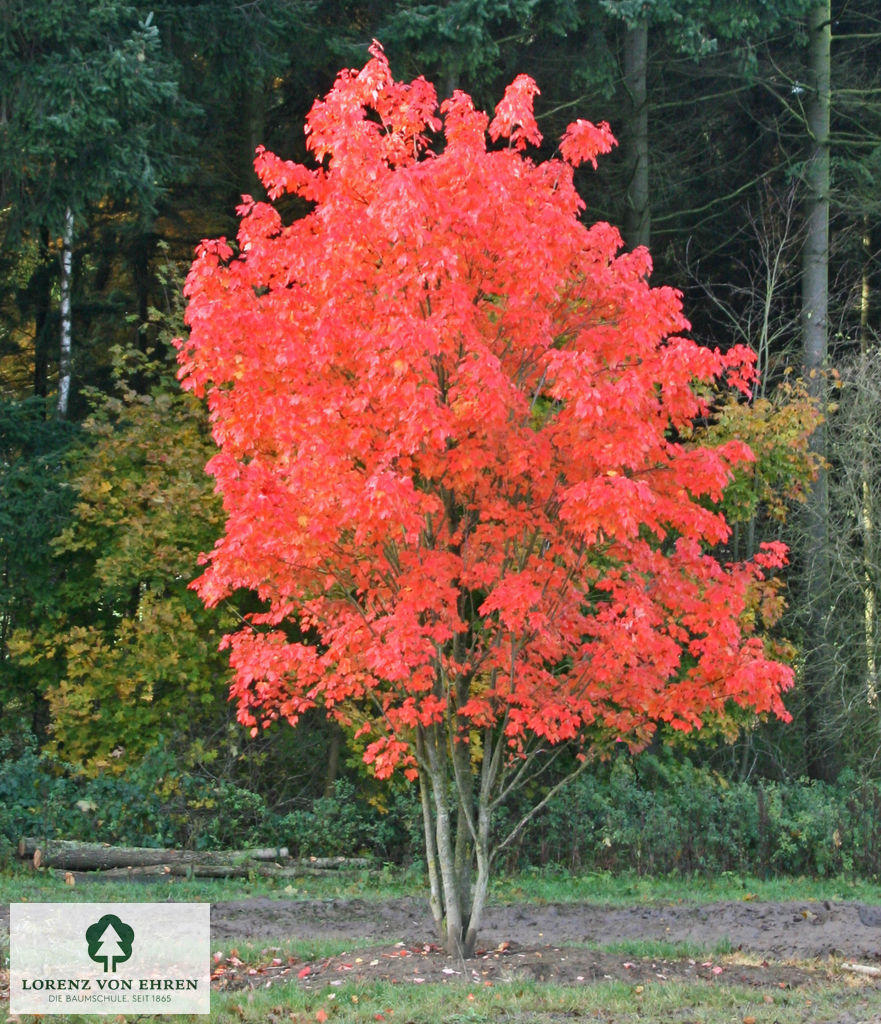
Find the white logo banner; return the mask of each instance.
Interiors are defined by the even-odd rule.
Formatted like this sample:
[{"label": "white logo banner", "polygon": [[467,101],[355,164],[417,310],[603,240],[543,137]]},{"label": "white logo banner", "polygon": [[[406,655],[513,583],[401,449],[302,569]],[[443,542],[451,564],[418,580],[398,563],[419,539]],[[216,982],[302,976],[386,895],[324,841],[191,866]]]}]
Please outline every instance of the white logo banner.
[{"label": "white logo banner", "polygon": [[15,1014],[206,1014],[210,1013],[210,905],[205,903],[55,903],[33,904],[10,904],[10,1013]]}]

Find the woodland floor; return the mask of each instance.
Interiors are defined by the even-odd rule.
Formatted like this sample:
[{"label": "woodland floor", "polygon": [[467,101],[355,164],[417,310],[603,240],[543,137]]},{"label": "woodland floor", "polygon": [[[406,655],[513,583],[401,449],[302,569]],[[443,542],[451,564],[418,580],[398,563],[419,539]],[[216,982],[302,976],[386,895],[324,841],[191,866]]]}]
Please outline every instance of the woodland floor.
[{"label": "woodland floor", "polygon": [[[518,904],[491,907],[486,913],[475,957],[464,961],[446,955],[433,944],[430,916],[423,901],[408,898],[379,901],[335,899],[285,902],[266,898],[212,904],[212,949],[228,951],[230,940],[267,943],[265,963],[238,964],[233,953],[215,954],[214,986],[219,989],[261,988],[296,977],[302,986],[322,987],[345,980],[441,983],[489,983],[526,979],[577,985],[605,979],[625,980],[631,983],[705,980],[767,989],[797,987],[823,980],[846,962],[881,966],[881,905],[824,902],[782,903],[744,901],[709,904],[655,904],[613,908],[584,904]],[[352,940],[351,952],[307,963],[273,956],[273,941],[296,940]],[[594,947],[636,943],[642,940],[706,950],[729,950],[712,956],[643,957],[599,951]]]}]

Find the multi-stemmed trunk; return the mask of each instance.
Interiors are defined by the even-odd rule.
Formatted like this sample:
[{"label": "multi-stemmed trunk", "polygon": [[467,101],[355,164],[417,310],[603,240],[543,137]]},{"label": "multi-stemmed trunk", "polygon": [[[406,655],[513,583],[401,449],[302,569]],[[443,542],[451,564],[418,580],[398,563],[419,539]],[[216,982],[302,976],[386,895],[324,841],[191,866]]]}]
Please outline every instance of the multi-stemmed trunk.
[{"label": "multi-stemmed trunk", "polygon": [[[512,844],[555,795],[588,767],[589,759],[579,759],[576,767],[547,786],[542,797],[500,835],[493,832],[494,813],[511,795],[530,781],[549,778],[567,746],[559,743],[554,749],[540,742],[522,751],[512,761],[504,732],[504,720],[475,733],[464,727],[452,733],[445,723],[417,727],[414,748],[419,766],[419,779],[429,881],[429,900],[438,941],[449,954],[464,959],[473,955],[487,902],[494,859]],[[467,692],[457,693],[461,707],[467,699]]]},{"label": "multi-stemmed trunk", "polygon": [[490,851],[491,797],[499,760],[485,752],[479,777],[475,778],[471,763],[471,745],[466,735],[451,739],[444,725],[420,728],[416,745],[420,763],[420,791],[430,889],[430,904],[439,943],[452,955],[464,958],[472,956],[487,897],[491,862]]}]

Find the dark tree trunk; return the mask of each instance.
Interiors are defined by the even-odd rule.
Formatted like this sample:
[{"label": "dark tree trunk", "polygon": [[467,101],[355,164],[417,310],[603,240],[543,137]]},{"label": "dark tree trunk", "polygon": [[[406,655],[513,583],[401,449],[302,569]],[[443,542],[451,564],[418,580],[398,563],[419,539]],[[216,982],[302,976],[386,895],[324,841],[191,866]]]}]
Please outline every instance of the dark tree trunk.
[{"label": "dark tree trunk", "polygon": [[[802,260],[802,315],[801,328],[805,374],[811,395],[822,409],[825,405],[828,334],[831,49],[831,23],[830,0],[815,4],[809,15],[810,44],[809,87],[806,114],[810,148],[804,174],[806,232]],[[828,480],[825,471],[821,470],[808,497],[804,555],[806,620],[805,669],[806,712],[805,716],[806,764],[810,778],[830,781],[837,775],[837,760],[827,727],[830,720],[830,694],[835,668],[829,636],[831,560],[830,556]],[[825,427],[821,424],[812,435],[811,447],[819,456],[826,457]]]},{"label": "dark tree trunk", "polygon": [[35,294],[35,312],[33,392],[37,396],[44,397],[48,396],[49,360],[51,324],[52,288],[55,277],[54,268],[49,253],[49,234],[47,228],[41,228],[39,234],[40,264],[34,275],[33,286]]},{"label": "dark tree trunk", "polygon": [[624,238],[629,248],[649,245],[651,233],[651,217],[649,183],[649,163],[647,79],[648,22],[640,22],[627,28],[624,40],[624,77],[630,108],[624,140],[624,151],[628,175],[624,227]]}]

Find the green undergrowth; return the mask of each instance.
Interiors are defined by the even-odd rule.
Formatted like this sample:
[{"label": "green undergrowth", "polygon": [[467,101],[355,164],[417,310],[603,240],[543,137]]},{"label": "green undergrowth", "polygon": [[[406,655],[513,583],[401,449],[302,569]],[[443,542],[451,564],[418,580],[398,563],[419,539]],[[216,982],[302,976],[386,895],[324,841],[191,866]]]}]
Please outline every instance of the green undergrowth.
[{"label": "green undergrowth", "polygon": [[[672,749],[632,757],[621,752],[611,762],[598,764],[552,798],[534,821],[506,851],[498,867],[516,873],[534,865],[563,868],[577,875],[702,876],[709,879],[749,873],[762,877],[881,878],[881,781],[846,770],[834,785],[803,779],[737,781]],[[165,749],[155,751],[121,775],[90,776],[39,751],[33,741],[21,748],[0,736],[0,867],[15,860],[12,851],[21,836],[90,840],[126,845],[196,849],[243,849],[250,846],[285,845],[298,857],[368,857],[377,863],[418,864],[425,854],[420,811],[411,786],[379,791],[361,776],[338,779],[331,793],[276,805],[270,795],[231,785],[217,793],[215,782],[181,770]],[[507,835],[540,795],[531,789],[517,802],[497,808],[495,838]]]}]

